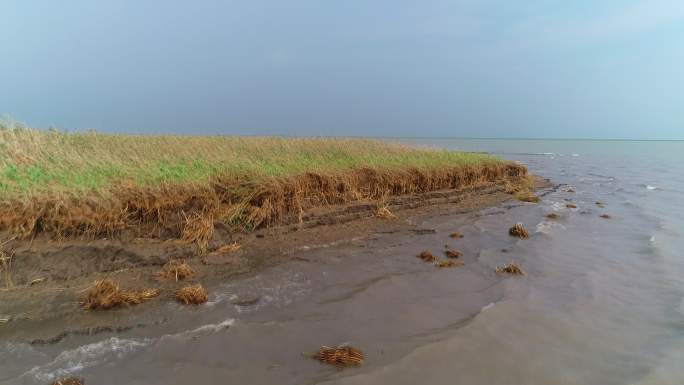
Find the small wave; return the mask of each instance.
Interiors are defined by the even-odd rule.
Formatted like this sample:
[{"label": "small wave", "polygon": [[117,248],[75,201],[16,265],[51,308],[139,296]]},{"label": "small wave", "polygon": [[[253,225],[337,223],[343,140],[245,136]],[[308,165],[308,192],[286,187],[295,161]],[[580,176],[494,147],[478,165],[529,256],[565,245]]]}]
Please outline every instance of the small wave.
[{"label": "small wave", "polygon": [[559,223],[555,222],[544,221],[536,225],[536,232],[539,233],[545,234],[549,234],[555,229],[566,229],[564,228],[566,227]]},{"label": "small wave", "polygon": [[176,338],[194,338],[199,336],[204,335],[215,333],[228,328],[235,324],[235,319],[231,318],[221,322],[212,324],[203,325],[197,328],[190,330],[188,330],[174,334],[167,334],[161,337],[161,339]]},{"label": "small wave", "polygon": [[571,156],[574,157],[579,157],[580,155],[576,153],[572,153]]},{"label": "small wave", "polygon": [[81,346],[75,349],[63,351],[52,361],[44,365],[37,366],[22,375],[21,377],[29,376],[40,382],[49,382],[61,377],[72,375],[85,369],[114,359],[120,359],[127,354],[149,345],[154,340],[150,339],[138,340],[122,339],[115,337],[110,338],[99,342]]},{"label": "small wave", "polygon": [[493,303],[490,303],[484,306],[481,310],[481,312],[483,312],[492,308],[495,306],[495,303],[491,302]]},{"label": "small wave", "polygon": [[648,185],[646,185],[646,189],[649,190],[657,190],[658,188],[654,186]]}]

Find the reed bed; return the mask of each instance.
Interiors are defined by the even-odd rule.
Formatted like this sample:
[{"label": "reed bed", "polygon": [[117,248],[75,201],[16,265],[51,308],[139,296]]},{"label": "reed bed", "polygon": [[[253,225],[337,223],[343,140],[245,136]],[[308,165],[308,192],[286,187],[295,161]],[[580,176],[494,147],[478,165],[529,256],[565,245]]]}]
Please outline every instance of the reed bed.
[{"label": "reed bed", "polygon": [[32,129],[8,123],[0,123],[0,231],[26,238],[42,232],[57,237],[78,237],[113,236],[125,230],[142,229],[139,235],[160,234],[196,243],[204,253],[217,223],[222,223],[230,228],[251,229],[282,223],[285,218],[300,217],[309,208],[361,200],[382,201],[386,197],[445,189],[470,187],[488,183],[514,184],[526,175],[525,167],[486,155],[420,148],[373,140],[263,137],[113,135],[94,132],[70,133]]}]

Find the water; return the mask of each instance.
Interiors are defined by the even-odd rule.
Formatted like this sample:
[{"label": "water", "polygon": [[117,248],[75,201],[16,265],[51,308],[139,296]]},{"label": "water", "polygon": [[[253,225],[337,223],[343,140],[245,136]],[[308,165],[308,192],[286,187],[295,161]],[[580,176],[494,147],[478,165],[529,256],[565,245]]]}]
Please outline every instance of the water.
[{"label": "water", "polygon": [[[418,225],[436,229],[436,234],[377,234],[344,246],[313,249],[300,252],[303,259],[274,267],[255,276],[213,287],[209,305],[190,310],[169,302],[145,316],[152,320],[169,319],[155,326],[116,334],[72,336],[54,345],[33,346],[17,341],[0,341],[0,384],[44,384],[61,375],[74,374],[85,377],[88,383],[107,384],[404,384],[681,384],[684,380],[684,261],[680,252],[684,249],[684,142],[537,141],[475,140],[410,140],[414,144],[490,152],[527,164],[532,172],[562,185],[543,196],[540,204],[489,208],[473,215],[424,217]],[[368,362],[361,368],[338,371],[302,356],[320,346],[349,342],[364,349]],[[464,251],[465,268],[437,270],[413,257],[424,248],[439,250],[454,230],[466,234],[463,240],[449,242]],[[520,262],[528,274],[521,278],[505,278],[493,273],[494,266],[512,260]],[[508,226],[521,221],[534,233],[529,240],[515,240],[506,234]],[[243,306],[231,304],[237,298],[260,298],[256,304]],[[559,212],[561,219],[549,222],[544,215]],[[570,200],[579,208],[565,207]]]}]

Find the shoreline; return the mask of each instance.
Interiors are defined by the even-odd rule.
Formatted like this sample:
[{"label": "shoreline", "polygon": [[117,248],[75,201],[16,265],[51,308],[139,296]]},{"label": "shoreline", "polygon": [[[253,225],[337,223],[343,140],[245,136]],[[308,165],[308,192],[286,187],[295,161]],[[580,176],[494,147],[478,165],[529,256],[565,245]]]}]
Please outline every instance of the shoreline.
[{"label": "shoreline", "polygon": [[[48,341],[70,330],[70,325],[81,325],[83,330],[107,332],[135,323],[136,315],[152,312],[172,300],[172,293],[185,283],[200,282],[209,288],[228,281],[255,275],[268,268],[297,259],[301,252],[337,246],[344,247],[356,241],[371,238],[376,234],[412,234],[431,233],[431,229],[422,228],[418,223],[427,219],[447,215],[471,214],[483,208],[497,206],[513,198],[503,184],[492,183],[465,189],[442,190],[424,194],[412,194],[390,199],[387,203],[396,218],[388,220],[376,216],[376,203],[368,201],[333,206],[312,211],[300,222],[236,234],[217,228],[211,248],[237,241],[241,248],[231,253],[198,255],[192,245],[174,240],[145,239],[53,240],[45,236],[24,242],[16,248],[18,262],[14,267],[17,280],[26,286],[0,290],[0,317],[6,321],[0,325],[0,334],[3,338],[34,341],[41,340]],[[161,290],[161,296],[143,304],[106,311],[84,311],[79,303],[84,292],[96,279],[115,278],[125,288],[155,287]],[[174,282],[155,278],[153,274],[171,259],[184,259],[198,273],[195,278],[185,282]],[[549,186],[549,181],[535,178],[534,190]],[[51,269],[44,271],[46,260],[51,260]],[[29,282],[41,278],[46,278],[32,286]],[[513,207],[530,203],[517,202]]]}]

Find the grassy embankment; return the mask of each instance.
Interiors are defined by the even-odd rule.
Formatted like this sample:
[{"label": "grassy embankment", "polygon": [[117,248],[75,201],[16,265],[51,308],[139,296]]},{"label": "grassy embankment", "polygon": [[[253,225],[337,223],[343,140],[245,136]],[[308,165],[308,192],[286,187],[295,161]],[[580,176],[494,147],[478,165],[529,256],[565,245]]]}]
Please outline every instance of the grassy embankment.
[{"label": "grassy embankment", "polygon": [[19,237],[29,237],[39,233],[49,233],[57,237],[114,235],[126,229],[164,237],[178,237],[201,244],[211,238],[215,223],[222,223],[231,228],[254,228],[276,224],[287,216],[299,215],[308,208],[363,199],[378,200],[397,195],[471,186],[490,182],[510,183],[526,173],[525,168],[486,155],[414,148],[370,140],[342,139],[290,139],[273,137],[175,136],[142,136],[93,133],[69,133],[37,130],[0,123],[0,231]]}]

